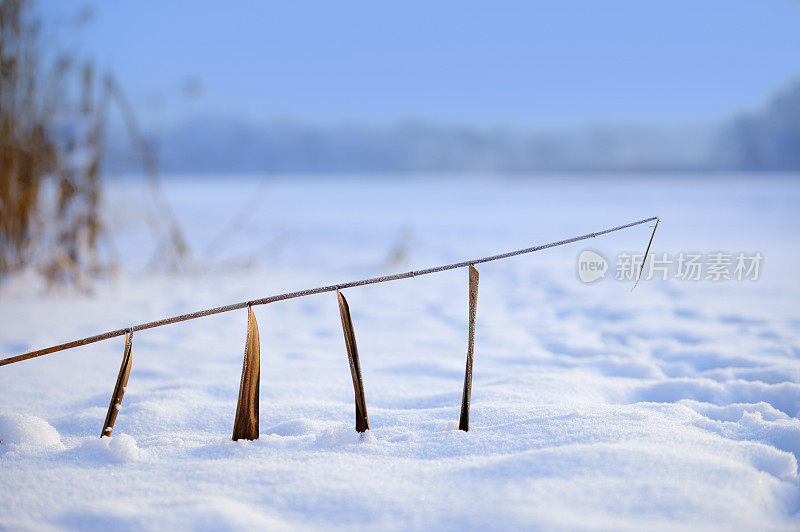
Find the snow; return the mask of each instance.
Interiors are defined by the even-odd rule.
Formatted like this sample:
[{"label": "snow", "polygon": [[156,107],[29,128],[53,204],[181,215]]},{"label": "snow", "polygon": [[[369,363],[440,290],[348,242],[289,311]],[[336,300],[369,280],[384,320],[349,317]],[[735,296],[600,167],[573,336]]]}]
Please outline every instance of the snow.
[{"label": "snow", "polygon": [[62,449],[60,434],[46,421],[37,417],[25,414],[10,413],[8,414],[0,414],[0,442],[13,449],[38,451],[49,447]]},{"label": "snow", "polygon": [[[800,520],[800,323],[797,227],[798,176],[651,175],[622,178],[601,174],[589,176],[446,178],[276,178],[265,182],[234,176],[221,180],[188,176],[171,178],[165,186],[196,257],[243,204],[251,203],[253,214],[206,259],[182,274],[147,270],[154,243],[148,230],[149,202],[143,183],[129,178],[110,183],[105,197],[107,218],[122,268],[118,279],[98,283],[93,293],[44,292],[33,275],[11,279],[0,291],[0,352],[5,356],[178,313],[299,289],[456,261],[560,239],[659,214],[662,218],[652,252],[761,252],[765,257],[759,281],[644,281],[632,292],[632,283],[607,279],[586,285],[578,280],[575,260],[584,248],[611,259],[622,251],[642,253],[651,229],[645,226],[480,267],[470,432],[457,431],[466,353],[468,275],[462,270],[346,290],[357,336],[371,431],[355,433],[353,392],[335,295],[330,293],[255,307],[261,335],[261,438],[253,442],[231,440],[247,321],[246,309],[133,334],[132,371],[112,437],[98,438],[123,354],[123,337],[0,368],[0,527],[17,528],[374,528],[404,529],[506,527],[577,529],[796,529]],[[384,265],[386,256],[406,257],[399,264]]]}]

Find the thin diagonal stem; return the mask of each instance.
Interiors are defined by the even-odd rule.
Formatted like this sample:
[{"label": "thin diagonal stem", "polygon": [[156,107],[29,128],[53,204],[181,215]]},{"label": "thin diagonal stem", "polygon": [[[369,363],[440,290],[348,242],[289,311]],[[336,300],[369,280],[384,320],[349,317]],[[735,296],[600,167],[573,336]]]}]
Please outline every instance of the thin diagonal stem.
[{"label": "thin diagonal stem", "polygon": [[201,310],[103,333],[53,346],[6,358],[0,360],[0,366],[6,365],[124,335],[128,332],[139,331],[244,308],[248,306],[262,305],[283,300],[360,286],[408,278],[440,272],[535,252],[580,241],[654,221],[658,221],[658,217],[652,217],[603,230],[545,244],[480,258],[413,271],[346,282],[338,284],[285,293],[233,304]]}]

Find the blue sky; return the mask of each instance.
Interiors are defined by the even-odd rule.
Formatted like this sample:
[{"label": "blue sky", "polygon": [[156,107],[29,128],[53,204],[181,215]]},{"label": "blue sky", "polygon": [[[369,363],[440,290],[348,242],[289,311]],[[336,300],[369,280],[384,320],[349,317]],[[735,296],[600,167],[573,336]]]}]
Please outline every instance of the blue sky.
[{"label": "blue sky", "polygon": [[[195,114],[232,115],[256,120],[278,116],[314,121],[348,119],[380,122],[410,117],[457,123],[504,124],[535,128],[604,123],[677,124],[714,120],[761,103],[770,92],[800,76],[800,2],[787,0],[644,2],[640,1],[486,2],[413,1],[393,2],[240,2],[121,0],[94,3],[95,15],[77,39],[81,50],[115,72],[146,119],[164,124]],[[45,0],[39,4],[49,27],[57,29],[60,41],[76,41],[65,22],[79,4]],[[199,80],[203,91],[189,99],[179,88],[190,77]]]}]

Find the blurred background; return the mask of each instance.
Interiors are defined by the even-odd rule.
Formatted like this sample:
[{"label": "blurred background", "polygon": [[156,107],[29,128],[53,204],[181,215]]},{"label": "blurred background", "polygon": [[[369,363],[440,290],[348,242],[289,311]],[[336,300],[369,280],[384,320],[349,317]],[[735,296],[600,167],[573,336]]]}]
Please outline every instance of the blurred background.
[{"label": "blurred background", "polygon": [[[38,5],[48,31],[95,60],[105,70],[112,72],[126,91],[144,132],[158,147],[159,164],[165,171],[218,173],[235,171],[308,172],[496,171],[660,169],[800,170],[800,3],[791,0],[646,3],[631,1],[501,2],[404,2],[394,7],[367,2],[328,3],[234,2],[222,9],[217,2],[95,2],[76,12],[75,4],[49,0]],[[112,122],[105,167],[114,171],[136,170],[136,160],[124,156],[128,143],[121,123]],[[66,22],[82,13],[88,19],[78,35],[70,35]]]},{"label": "blurred background", "polygon": [[[154,262],[167,265],[180,263],[189,248],[178,216],[182,195],[164,193],[175,174],[226,180],[232,175],[286,177],[311,174],[331,180],[360,175],[370,179],[418,176],[512,175],[536,180],[538,174],[601,172],[612,178],[664,176],[664,172],[715,175],[724,180],[734,171],[757,177],[765,172],[800,171],[800,2],[789,0],[645,3],[632,1],[499,2],[406,2],[391,6],[359,1],[343,3],[229,2],[85,2],[2,0],[2,200],[2,274],[25,268],[35,258],[51,280],[75,280],[80,269],[103,270],[97,251],[102,233],[101,184],[125,176],[139,176],[147,184],[158,215],[151,225],[161,253]],[[38,210],[50,179],[54,184],[50,211]]]}]

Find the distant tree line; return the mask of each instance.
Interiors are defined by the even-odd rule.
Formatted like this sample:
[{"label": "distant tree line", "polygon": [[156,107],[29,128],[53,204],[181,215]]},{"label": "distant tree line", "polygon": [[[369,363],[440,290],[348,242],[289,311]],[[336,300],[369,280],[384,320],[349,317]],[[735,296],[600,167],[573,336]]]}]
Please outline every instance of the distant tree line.
[{"label": "distant tree line", "polygon": [[[317,124],[288,120],[253,123],[233,118],[196,118],[159,132],[151,138],[158,149],[158,159],[163,171],[205,173],[255,172],[522,172],[580,170],[610,171],[679,170],[715,171],[720,170],[800,170],[800,85],[799,81],[779,93],[762,109],[735,117],[716,125],[665,128],[653,127],[589,127],[557,132],[514,129],[440,125],[412,120],[380,126],[355,123]],[[137,163],[119,134],[111,136],[107,160],[109,171],[136,171]]]}]

